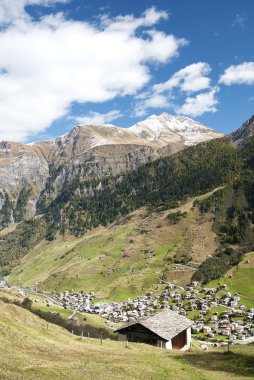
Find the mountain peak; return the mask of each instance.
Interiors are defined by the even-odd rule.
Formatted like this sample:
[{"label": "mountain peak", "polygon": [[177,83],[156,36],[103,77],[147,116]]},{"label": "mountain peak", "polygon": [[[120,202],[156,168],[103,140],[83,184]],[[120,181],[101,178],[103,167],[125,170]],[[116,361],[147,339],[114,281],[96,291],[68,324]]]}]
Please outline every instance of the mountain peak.
[{"label": "mountain peak", "polygon": [[129,128],[121,128],[111,124],[90,124],[78,125],[73,128],[67,133],[50,141],[44,142],[39,142],[32,144],[33,148],[42,151],[44,156],[51,162],[56,162],[71,159],[99,147],[108,147],[114,145],[119,147],[117,149],[125,150],[127,145],[132,146],[149,147],[156,151],[167,146],[174,152],[196,144],[223,136],[221,134],[196,121],[186,117],[180,116],[174,116],[165,112],[159,115],[153,115]]},{"label": "mountain peak", "polygon": [[163,113],[159,115],[150,115],[147,119],[136,124],[129,128],[130,131],[140,138],[151,141],[162,141],[167,144],[175,142],[178,140],[186,146],[194,145],[200,142],[209,140],[215,138],[222,137],[222,134],[213,130],[202,124],[190,118],[182,116],[175,116],[167,113]]}]

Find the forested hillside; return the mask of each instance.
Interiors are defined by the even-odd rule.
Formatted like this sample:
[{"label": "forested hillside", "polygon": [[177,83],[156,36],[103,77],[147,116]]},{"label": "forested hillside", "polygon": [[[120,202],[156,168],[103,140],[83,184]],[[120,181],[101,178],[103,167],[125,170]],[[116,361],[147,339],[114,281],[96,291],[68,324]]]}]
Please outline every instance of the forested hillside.
[{"label": "forested hillside", "polygon": [[[202,213],[211,212],[214,216],[214,230],[218,236],[219,248],[217,254],[203,263],[193,277],[205,282],[222,275],[230,267],[240,261],[243,252],[248,251],[254,243],[253,231],[254,199],[253,195],[254,183],[253,179],[254,159],[254,140],[250,138],[242,148],[236,148],[220,140],[215,140],[189,148],[172,156],[149,163],[127,173],[113,177],[106,177],[100,180],[83,181],[76,177],[74,181],[66,182],[61,193],[56,198],[52,190],[51,178],[48,182],[46,188],[42,193],[38,203],[38,215],[35,219],[28,222],[21,222],[15,231],[4,236],[0,242],[1,253],[0,266],[5,266],[4,273],[10,271],[10,264],[23,255],[43,238],[53,240],[57,233],[79,236],[91,229],[100,225],[105,226],[139,208],[144,206],[154,212],[165,210],[177,206],[188,198],[203,194],[221,186],[225,186],[223,190],[218,191],[209,197],[194,204]],[[22,246],[19,250],[13,247]]]},{"label": "forested hillside", "polygon": [[200,267],[194,276],[195,280],[207,282],[213,279],[221,277],[228,269],[239,263],[244,253],[249,252],[254,249],[254,229],[253,227],[254,219],[254,139],[253,136],[246,141],[240,151],[242,163],[242,168],[232,183],[228,184],[224,189],[201,202],[196,202],[196,206],[200,208],[201,211],[205,213],[213,210],[214,214],[214,229],[220,241],[220,249],[215,256],[206,260]]},{"label": "forested hillside", "polygon": [[170,157],[164,158],[142,166],[134,171],[114,177],[107,177],[101,180],[83,182],[77,178],[71,182],[66,182],[60,195],[51,200],[51,186],[49,182],[38,203],[38,212],[45,215],[49,227],[47,236],[51,240],[55,231],[59,230],[63,233],[67,230],[76,235],[83,233],[88,229],[113,222],[117,218],[123,216],[136,209],[143,206],[159,209],[166,209],[176,205],[187,197],[199,195],[235,179],[242,167],[241,155],[237,149],[220,141],[215,140],[188,149]]}]

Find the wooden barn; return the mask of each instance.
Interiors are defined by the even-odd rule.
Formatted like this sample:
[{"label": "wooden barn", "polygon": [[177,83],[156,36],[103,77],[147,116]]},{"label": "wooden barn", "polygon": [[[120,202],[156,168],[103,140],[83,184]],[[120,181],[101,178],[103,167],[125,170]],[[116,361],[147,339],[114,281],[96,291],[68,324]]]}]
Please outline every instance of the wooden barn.
[{"label": "wooden barn", "polygon": [[124,334],[129,342],[135,342],[144,343],[169,349],[179,349],[186,350],[190,348],[191,344],[191,329],[192,321],[182,316],[175,312],[167,310],[162,312],[157,313],[151,316],[140,318],[137,321],[126,324],[121,328],[115,331],[121,334]]}]

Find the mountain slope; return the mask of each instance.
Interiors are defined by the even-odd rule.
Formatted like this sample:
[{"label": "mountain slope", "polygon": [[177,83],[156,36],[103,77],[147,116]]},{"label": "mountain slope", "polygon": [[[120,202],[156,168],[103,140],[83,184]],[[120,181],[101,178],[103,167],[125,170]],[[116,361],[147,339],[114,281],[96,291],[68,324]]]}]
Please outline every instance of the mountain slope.
[{"label": "mountain slope", "polygon": [[249,119],[238,129],[234,132],[224,137],[224,140],[231,143],[235,146],[242,146],[246,140],[250,137],[254,135],[254,115]]},{"label": "mountain slope", "polygon": [[[141,165],[136,169],[119,175],[89,180],[83,177],[82,172],[85,168],[81,165],[77,166],[74,179],[66,180],[58,193],[53,190],[60,169],[56,169],[47,182],[45,189],[42,193],[38,203],[38,211],[41,215],[26,223],[22,222],[15,230],[4,235],[0,241],[1,256],[0,261],[3,273],[8,273],[17,259],[23,256],[44,238],[52,241],[57,233],[81,236],[87,231],[100,226],[106,226],[128,215],[141,207],[145,207],[150,211],[163,211],[177,206],[188,198],[197,196],[222,186],[226,186],[224,190],[217,194],[208,198],[208,202],[199,202],[197,206],[202,213],[212,212],[215,230],[220,244],[220,250],[211,263],[207,260],[200,267],[197,272],[203,281],[208,281],[213,278],[207,268],[215,265],[216,269],[212,271],[212,276],[220,276],[228,267],[228,263],[232,265],[241,258],[239,249],[248,244],[252,247],[253,241],[253,212],[254,208],[253,189],[253,172],[254,168],[253,149],[254,141],[250,140],[245,143],[243,149],[236,148],[220,139],[216,139],[187,149],[174,155]],[[179,214],[171,217],[177,221]],[[110,261],[105,267],[112,268]]]},{"label": "mountain slope", "polygon": [[[222,136],[220,134],[190,119],[176,117],[166,114],[160,116],[153,116],[144,121],[139,125],[124,129],[111,125],[88,125],[74,127],[70,132],[53,140],[24,145],[19,143],[7,142],[0,142],[0,225],[5,226],[12,222],[16,222],[21,219],[16,217],[17,202],[21,191],[25,188],[29,193],[22,205],[22,218],[34,216],[36,212],[36,205],[40,192],[46,188],[49,179],[55,196],[60,192],[66,181],[74,180],[77,175],[85,179],[99,178],[110,175],[116,175],[138,167],[143,164],[154,160],[160,157],[166,156],[183,149],[187,146]],[[154,128],[156,136],[151,135]],[[142,133],[139,132],[142,125]]]},{"label": "mountain slope", "polygon": [[[212,229],[212,213],[208,213],[204,217],[197,208],[192,208],[194,199],[191,199],[178,208],[160,212],[151,212],[143,207],[107,227],[99,227],[78,238],[67,235],[63,237],[58,236],[51,242],[43,241],[33,248],[20,262],[8,278],[9,283],[18,283],[26,287],[60,291],[67,289],[82,290],[86,292],[94,291],[97,297],[113,301],[133,298],[154,287],[165,275],[168,281],[174,281],[182,285],[189,282],[197,266],[208,257],[214,254],[218,246],[215,240],[216,236]],[[173,269],[177,262],[182,264]],[[176,222],[172,219],[176,217]]]},{"label": "mountain slope", "polygon": [[113,221],[119,216],[123,216],[136,209],[143,206],[157,207],[161,206],[167,208],[188,196],[195,196],[203,193],[225,184],[241,167],[241,161],[235,148],[218,140],[201,144],[169,157],[161,159],[141,166],[135,170],[119,176],[102,178],[103,180],[83,181],[81,176],[77,175],[74,180],[66,181],[64,187],[58,196],[52,196],[51,191],[52,187],[50,182],[38,202],[38,210],[47,216],[49,225],[57,229],[66,228],[77,234],[100,224],[105,225]]},{"label": "mountain slope", "polygon": [[64,187],[57,197],[52,197],[50,181],[39,201],[38,206],[41,216],[26,223],[22,222],[14,231],[4,235],[0,241],[0,265],[6,267],[4,273],[8,272],[15,259],[23,256],[44,237],[50,240],[54,239],[54,235],[59,231],[62,235],[70,233],[80,237],[88,230],[101,225],[105,226],[141,207],[147,207],[153,210],[166,210],[190,197],[196,196],[207,192],[230,181],[241,168],[242,163],[237,149],[218,140],[201,144],[195,147],[191,147],[168,158],[163,158],[148,164],[141,166],[136,170],[114,177],[107,177],[102,180],[85,181],[77,176],[74,181],[66,182]]}]

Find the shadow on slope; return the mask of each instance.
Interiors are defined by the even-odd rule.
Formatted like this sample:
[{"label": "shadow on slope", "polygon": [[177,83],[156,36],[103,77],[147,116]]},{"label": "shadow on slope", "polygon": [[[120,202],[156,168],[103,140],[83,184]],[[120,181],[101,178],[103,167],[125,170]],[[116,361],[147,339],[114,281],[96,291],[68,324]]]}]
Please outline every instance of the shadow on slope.
[{"label": "shadow on slope", "polygon": [[177,360],[183,361],[200,370],[210,371],[215,372],[222,372],[232,374],[232,376],[240,376],[250,378],[254,378],[254,345],[249,345],[245,346],[231,347],[229,352],[212,352],[200,354],[200,352],[196,353],[189,353],[184,356],[176,356]]}]

